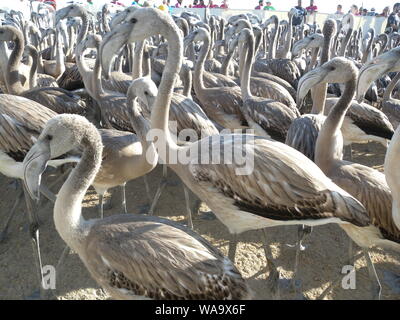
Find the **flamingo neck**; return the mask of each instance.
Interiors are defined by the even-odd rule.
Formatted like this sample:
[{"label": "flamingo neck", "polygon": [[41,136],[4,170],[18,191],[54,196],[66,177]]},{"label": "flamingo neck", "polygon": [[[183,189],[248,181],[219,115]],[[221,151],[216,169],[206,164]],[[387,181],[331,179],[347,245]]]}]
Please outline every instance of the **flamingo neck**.
[{"label": "flamingo neck", "polygon": [[334,161],[342,159],[343,145],[343,138],[341,132],[341,128],[347,111],[351,104],[355,92],[357,76],[355,75],[350,81],[346,82],[345,90],[341,97],[332,109],[327,117],[321,130],[319,133],[316,144],[315,159],[316,164],[320,167],[323,172],[327,174],[331,168]]},{"label": "flamingo neck", "polygon": [[80,17],[82,20],[82,25],[79,33],[77,38],[77,42],[78,44],[82,42],[83,40],[87,35],[89,26],[88,23],[88,17],[86,13],[84,12],[82,12],[80,16]]},{"label": "flamingo neck", "polygon": [[[327,83],[321,83],[315,87],[313,94],[313,103],[312,107],[311,114],[315,114],[322,115],[324,114],[325,105],[327,96]],[[331,40],[332,38],[330,33],[324,35],[324,41],[321,54],[320,63],[319,65],[322,65],[327,62],[330,58],[330,52]]]},{"label": "flamingo neck", "polygon": [[87,48],[78,48],[76,54],[76,63],[79,71],[82,76],[82,78],[84,85],[86,89],[92,97],[95,97],[95,90],[93,87],[94,83],[93,78],[94,71],[90,69],[84,57],[84,53],[86,49]]},{"label": "flamingo neck", "polygon": [[37,76],[38,58],[38,54],[36,49],[32,45],[28,45],[27,47],[28,49],[28,53],[30,56],[32,60],[32,62],[29,75],[29,89],[35,88],[37,85]]},{"label": "flamingo neck", "polygon": [[208,33],[207,35],[203,41],[203,45],[200,51],[197,61],[195,65],[193,84],[196,91],[200,90],[204,90],[205,88],[204,81],[203,83],[204,66],[207,54],[210,49],[210,37]]},{"label": "flamingo neck", "polygon": [[169,161],[168,162],[170,152],[177,152],[179,147],[175,143],[170,134],[168,125],[170,105],[175,81],[175,75],[178,74],[182,64],[183,51],[182,40],[178,28],[175,24],[167,24],[165,32],[162,35],[167,39],[168,45],[168,54],[164,70],[158,90],[158,94],[153,105],[151,115],[151,126],[152,132],[157,138],[157,142],[156,147],[160,148],[165,148],[165,152],[159,152],[159,155],[168,165]]},{"label": "flamingo neck", "polygon": [[97,51],[97,55],[93,71],[93,76],[91,81],[92,85],[93,93],[95,97],[96,100],[99,100],[99,97],[105,93],[102,86],[101,75],[101,56],[99,46],[100,48],[100,43],[97,43],[96,46]]},{"label": "flamingo neck", "polygon": [[138,160],[134,161],[135,171],[128,167],[128,173],[133,174],[135,178],[137,175],[136,173],[138,168],[141,168],[141,172],[148,172],[153,169],[156,165],[158,160],[158,154],[156,149],[154,143],[147,138],[147,135],[151,128],[151,124],[142,114],[138,107],[138,102],[136,96],[129,89],[127,97],[127,104],[129,111],[129,116],[131,124],[134,129],[136,134],[140,141],[142,146],[142,153]]},{"label": "flamingo neck", "polygon": [[274,59],[276,55],[276,48],[278,36],[279,21],[278,17],[274,16],[273,15],[274,20],[274,24],[275,28],[272,36],[271,37],[270,44],[269,48],[268,59]]},{"label": "flamingo neck", "polygon": [[183,92],[182,94],[186,97],[191,97],[192,79],[192,75],[191,71],[188,67],[184,67],[182,71],[183,90]]},{"label": "flamingo neck", "polygon": [[142,76],[143,72],[142,63],[143,65],[143,55],[145,43],[145,41],[139,41],[135,43],[134,54],[132,70],[132,80],[134,80]]},{"label": "flamingo neck", "polygon": [[232,60],[234,52],[234,50],[230,50],[225,57],[221,66],[221,74],[228,76],[228,68]]},{"label": "flamingo neck", "polygon": [[83,199],[87,190],[94,180],[95,177],[100,168],[102,157],[102,143],[99,134],[94,134],[88,130],[83,139],[81,145],[84,149],[81,160],[71,173],[68,178],[59,191],[54,207],[54,216],[55,226],[62,239],[66,242],[68,246],[79,253],[85,239],[90,229],[91,221],[85,221],[81,214],[81,208]]},{"label": "flamingo neck", "polygon": [[400,145],[400,129],[398,128],[393,136],[391,141],[387,150],[384,164],[384,168],[386,180],[390,188],[393,199],[392,214],[393,220],[400,232],[400,167],[399,163]]},{"label": "flamingo neck", "polygon": [[15,45],[13,50],[9,58],[7,69],[7,88],[10,94],[18,95],[22,94],[24,90],[22,84],[21,84],[19,68],[24,49],[24,45],[22,33],[18,31],[14,33],[15,37],[14,43]]},{"label": "flamingo neck", "polygon": [[250,89],[250,72],[254,55],[254,38],[250,31],[247,35],[246,38],[246,44],[243,49],[241,53],[243,53],[243,55],[240,60],[242,61],[243,58],[244,63],[242,68],[241,79],[242,79],[241,84],[241,88],[243,100],[251,99],[252,95]]},{"label": "flamingo neck", "polygon": [[385,91],[383,97],[383,101],[387,101],[391,99],[392,99],[392,93],[393,91],[400,79],[400,72],[396,74],[396,75],[391,81]]}]

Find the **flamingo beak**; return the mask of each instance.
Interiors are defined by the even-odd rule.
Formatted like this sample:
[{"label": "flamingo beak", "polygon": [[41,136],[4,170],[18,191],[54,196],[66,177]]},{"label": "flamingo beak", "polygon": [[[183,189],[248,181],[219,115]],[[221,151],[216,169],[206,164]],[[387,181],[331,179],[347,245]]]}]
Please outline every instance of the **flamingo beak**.
[{"label": "flamingo beak", "polygon": [[45,142],[39,139],[31,148],[23,161],[24,183],[29,194],[32,199],[39,201],[40,191],[41,177],[47,166],[47,164],[51,157],[50,154],[50,148],[49,143]]},{"label": "flamingo beak", "polygon": [[115,56],[123,46],[127,43],[130,31],[131,31],[132,27],[129,23],[123,23],[114,27],[114,29],[105,36],[100,46],[100,52],[102,71],[105,78],[109,79],[112,61]]},{"label": "flamingo beak", "polygon": [[379,78],[388,72],[400,72],[400,64],[398,63],[400,58],[400,53],[397,48],[396,48],[384,54],[377,57],[362,67],[360,71],[357,83],[356,98],[359,102],[362,102],[365,93],[368,89],[373,81]]},{"label": "flamingo beak", "polygon": [[304,99],[311,88],[320,83],[321,83],[325,76],[326,71],[325,73],[322,68],[319,67],[307,73],[299,80],[297,91],[297,95],[296,100],[298,109],[301,106]]}]

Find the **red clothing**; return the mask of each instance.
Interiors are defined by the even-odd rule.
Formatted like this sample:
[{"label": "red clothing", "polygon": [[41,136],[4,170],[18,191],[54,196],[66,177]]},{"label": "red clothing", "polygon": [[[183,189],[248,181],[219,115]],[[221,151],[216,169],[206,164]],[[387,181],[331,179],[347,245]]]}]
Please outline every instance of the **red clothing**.
[{"label": "red clothing", "polygon": [[255,7],[255,10],[261,10],[263,7],[259,5]]},{"label": "red clothing", "polygon": [[211,5],[209,5],[209,8],[219,8],[219,6],[215,4]]},{"label": "red clothing", "polygon": [[313,5],[314,6],[310,6],[306,7],[306,11],[309,12],[317,12],[318,9],[317,6]]},{"label": "red clothing", "polygon": [[222,8],[227,9],[228,7],[228,5],[227,4],[223,4],[219,7]]},{"label": "red clothing", "polygon": [[175,4],[175,8],[180,8],[181,6],[182,5],[178,2]]},{"label": "red clothing", "polygon": [[194,6],[192,7],[194,8],[206,8],[206,6],[204,5],[199,4]]},{"label": "red clothing", "polygon": [[53,6],[54,9],[56,9],[56,1],[54,0],[46,0],[43,2],[52,6]]}]

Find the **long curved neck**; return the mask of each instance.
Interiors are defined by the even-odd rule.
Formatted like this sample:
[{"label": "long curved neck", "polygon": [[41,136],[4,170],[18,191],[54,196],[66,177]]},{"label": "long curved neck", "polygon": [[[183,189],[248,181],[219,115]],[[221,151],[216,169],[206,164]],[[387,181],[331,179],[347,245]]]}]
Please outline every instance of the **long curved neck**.
[{"label": "long curved neck", "polygon": [[293,16],[291,13],[289,16],[288,31],[287,31],[285,43],[282,56],[284,58],[288,58],[288,55],[290,52],[292,41],[293,33],[293,29],[292,24]]},{"label": "long curved neck", "polygon": [[393,220],[400,232],[400,167],[399,163],[400,147],[400,130],[398,127],[393,136],[390,144],[387,150],[384,164],[384,168],[386,180],[391,190],[392,198],[393,196],[392,214]]},{"label": "long curved neck", "polygon": [[98,42],[97,47],[97,55],[94,68],[93,71],[92,84],[92,88],[95,99],[98,100],[102,94],[103,95],[105,93],[102,86],[101,77],[101,59],[99,47],[100,45]]},{"label": "long curved neck", "polygon": [[37,77],[38,57],[38,53],[34,46],[30,45],[27,46],[29,54],[30,55],[32,59],[32,63],[29,76],[29,84],[30,89],[35,88],[37,85]]},{"label": "long curved neck", "polygon": [[323,127],[319,133],[316,144],[315,161],[324,173],[327,173],[335,160],[341,160],[342,156],[342,145],[341,128],[347,111],[351,104],[356,88],[357,77],[355,75],[350,81],[346,82],[344,93],[330,112],[324,123]]},{"label": "long curved neck", "polygon": [[79,253],[87,232],[87,223],[81,215],[81,208],[83,199],[87,190],[93,181],[100,168],[102,157],[102,144],[100,139],[92,134],[83,138],[82,145],[84,151],[80,161],[61,188],[58,194],[54,207],[54,218],[55,226],[62,239],[67,243],[67,245]]},{"label": "long curved neck", "polygon": [[63,49],[63,43],[61,39],[59,34],[57,34],[56,37],[56,72],[60,77],[65,70],[65,55]]},{"label": "long curved neck", "polygon": [[213,48],[214,42],[214,38],[215,34],[214,25],[211,25],[210,31],[210,50],[208,50],[207,55],[207,59],[205,60],[209,60],[213,59],[213,50],[211,48]]},{"label": "long curved neck", "polygon": [[255,46],[254,55],[255,57],[257,53],[258,53],[261,46],[262,41],[263,37],[263,33],[262,32],[258,32],[257,35],[255,33]]},{"label": "long curved neck", "polygon": [[10,52],[9,52],[5,41],[0,41],[0,67],[3,72],[5,72],[8,62],[10,54]]},{"label": "long curved neck", "polygon": [[[170,152],[175,152],[177,154],[178,147],[171,137],[168,126],[169,114],[170,105],[175,81],[175,76],[179,71],[182,64],[183,51],[182,40],[176,25],[172,24],[167,24],[164,36],[168,42],[168,54],[164,70],[158,90],[158,94],[152,108],[151,117],[151,127],[153,132],[161,130],[163,134],[157,138],[157,145],[164,149],[166,146],[166,153],[159,152],[159,155],[168,165]],[[206,52],[204,50],[203,54],[205,59]]]},{"label": "long curved neck", "polygon": [[384,93],[383,97],[383,101],[387,101],[391,99],[392,99],[392,93],[397,83],[399,82],[400,78],[400,72],[396,74],[396,75],[389,84]]},{"label": "long curved neck", "polygon": [[[79,72],[81,75],[84,85],[86,89],[93,98],[97,97],[95,91],[94,87],[95,83],[93,79],[94,75],[94,71],[90,69],[84,57],[84,53],[86,48],[82,47],[78,47],[76,51],[76,62]],[[100,65],[96,67],[100,68]]]},{"label": "long curved neck", "polygon": [[76,35],[74,26],[69,26],[68,29],[68,33],[69,37],[68,46],[67,57],[69,60],[70,61],[74,55],[74,51],[73,49],[76,42],[75,43],[76,37]]},{"label": "long curved neck", "polygon": [[142,67],[143,61],[143,54],[145,43],[145,41],[137,41],[135,45],[132,72],[132,79],[134,80],[142,76],[143,71]]},{"label": "long curved neck", "polygon": [[88,18],[86,13],[84,12],[82,12],[80,16],[80,17],[82,20],[82,25],[79,33],[77,38],[77,42],[78,44],[82,42],[83,40],[87,35],[89,26],[88,23]]},{"label": "long curved neck", "polygon": [[274,17],[274,24],[275,28],[270,40],[269,51],[268,55],[268,59],[274,59],[276,54],[276,47],[278,36],[279,21],[277,17]]},{"label": "long curved neck", "polygon": [[[327,96],[327,83],[321,83],[316,86],[313,93],[313,103],[311,113],[314,114],[324,114],[325,104]],[[322,65],[330,60],[330,51],[332,35],[331,33],[324,36],[324,41],[322,50],[321,54],[320,65]]]},{"label": "long curved neck", "polygon": [[193,84],[196,91],[199,90],[204,90],[205,88],[203,80],[204,66],[207,54],[210,48],[210,37],[206,36],[203,42],[203,45],[201,49],[195,65]]},{"label": "long curved neck", "polygon": [[306,69],[306,73],[307,72],[311,70],[316,66],[318,57],[320,50],[320,49],[318,46],[317,48],[313,48],[312,50],[310,62],[307,67]]},{"label": "long curved neck", "polygon": [[183,84],[183,92],[182,94],[187,97],[191,97],[192,79],[192,75],[191,71],[189,67],[182,67],[181,76]]},{"label": "long curved neck", "polygon": [[365,51],[363,54],[361,62],[362,64],[366,63],[371,54],[372,50],[372,45],[374,41],[375,35],[375,31],[374,29],[370,29],[369,32],[371,34],[371,38],[370,38]]},{"label": "long curved neck", "polygon": [[244,100],[252,98],[251,92],[250,89],[250,72],[252,65],[254,54],[254,39],[253,35],[249,32],[247,35],[246,40],[246,44],[243,49],[242,52],[246,51],[247,53],[240,59],[245,59],[241,75],[241,87],[243,101]]},{"label": "long curved neck", "polygon": [[127,96],[127,104],[129,112],[128,112],[131,124],[135,131],[135,133],[141,142],[143,151],[142,154],[143,160],[146,160],[146,150],[151,147],[155,152],[154,143],[147,140],[147,135],[151,128],[151,124],[142,114],[138,106],[138,102],[136,96],[129,89]]},{"label": "long curved neck", "polygon": [[106,33],[110,32],[110,28],[107,20],[108,13],[107,11],[103,9],[102,12],[102,23],[103,31]]},{"label": "long curved neck", "polygon": [[351,29],[349,29],[345,37],[342,42],[342,47],[341,45],[340,51],[338,55],[339,56],[345,56],[346,50],[350,40],[353,31],[352,27]]},{"label": "long curved neck", "polygon": [[19,72],[20,63],[24,49],[23,35],[20,31],[15,32],[14,48],[9,58],[7,69],[7,73],[6,77],[7,81],[7,86],[9,93],[18,95],[22,93],[24,90],[20,80],[20,70]]},{"label": "long curved neck", "polygon": [[151,77],[151,67],[150,56],[149,47],[146,45],[144,49],[142,57],[143,57],[142,76],[145,77]]},{"label": "long curved neck", "polygon": [[[221,41],[224,39],[225,28],[225,24],[223,19],[221,19],[220,22],[220,28],[218,36],[218,40]],[[224,46],[222,45],[218,47],[217,55],[223,55],[224,53]]]},{"label": "long curved neck", "polygon": [[221,68],[220,73],[226,76],[228,76],[228,69],[233,57],[234,51],[235,50],[229,50],[229,51],[225,57],[221,66]]}]

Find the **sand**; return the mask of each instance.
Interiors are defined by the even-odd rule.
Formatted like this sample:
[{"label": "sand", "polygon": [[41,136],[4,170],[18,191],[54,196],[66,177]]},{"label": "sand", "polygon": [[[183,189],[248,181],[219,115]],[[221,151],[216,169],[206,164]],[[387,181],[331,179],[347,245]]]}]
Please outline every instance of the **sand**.
[{"label": "sand", "polygon": [[[349,238],[336,224],[316,227],[306,242],[307,248],[301,255],[297,278],[305,299],[371,299],[370,283],[364,258],[360,255],[361,249],[355,246],[358,257],[356,261],[356,290],[346,290],[340,287],[329,288],[341,274],[342,267],[347,263]],[[0,299],[26,299],[33,298],[38,284],[25,210],[23,203],[19,207],[18,215],[12,222],[8,237],[0,246]],[[261,231],[252,231],[240,235],[238,249],[235,263],[254,291],[256,299],[272,299],[266,279],[268,273],[261,241],[262,237]],[[52,290],[49,299],[109,299],[108,295],[93,280],[76,254],[71,252],[59,270],[56,290]],[[292,279],[295,250],[289,246],[295,243],[298,228],[292,227],[277,227],[268,229],[267,236],[275,262],[286,279]],[[39,215],[41,220],[40,233],[40,240],[43,265],[55,265],[65,246],[55,229],[52,216],[52,204],[47,202],[42,205]],[[382,299],[400,299],[400,292],[389,286],[391,273],[400,273],[400,253],[387,251],[377,248],[370,252],[383,286]],[[182,184],[172,171],[168,171],[171,183],[165,190],[156,209],[157,215],[184,222],[185,208]],[[226,255],[230,236],[225,227],[218,220],[210,221],[194,216],[194,229]],[[385,150],[381,145],[374,143],[354,145],[353,160],[382,171]],[[127,184],[127,203],[129,212],[136,212],[147,203],[143,179],[138,179]],[[0,191],[2,195],[0,202],[0,225],[2,226],[7,215],[13,204],[16,191],[10,184],[11,180],[1,176]],[[85,218],[97,217],[97,196],[93,190],[89,190],[82,205]],[[154,193],[161,176],[161,168],[157,167],[147,178]],[[281,299],[299,299],[302,295],[282,286]],[[104,211],[106,216],[123,212],[117,205],[112,209]],[[207,207],[203,205],[201,209],[207,212]]]}]

